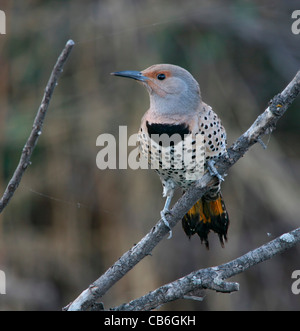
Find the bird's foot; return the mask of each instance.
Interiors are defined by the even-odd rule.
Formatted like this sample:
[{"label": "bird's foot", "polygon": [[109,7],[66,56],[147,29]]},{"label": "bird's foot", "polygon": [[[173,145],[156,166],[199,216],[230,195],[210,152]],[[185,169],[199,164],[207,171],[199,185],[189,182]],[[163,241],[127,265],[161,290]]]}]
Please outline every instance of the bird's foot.
[{"label": "bird's foot", "polygon": [[216,176],[220,181],[224,181],[224,179],[219,173],[214,165],[215,165],[215,161],[211,159],[207,161],[207,167],[211,176]]},{"label": "bird's foot", "polygon": [[168,209],[164,208],[160,213],[162,221],[163,221],[166,227],[168,227],[169,231],[169,235],[167,239],[171,239],[172,237],[172,231],[168,221],[167,222],[166,215],[171,213],[170,212]]}]

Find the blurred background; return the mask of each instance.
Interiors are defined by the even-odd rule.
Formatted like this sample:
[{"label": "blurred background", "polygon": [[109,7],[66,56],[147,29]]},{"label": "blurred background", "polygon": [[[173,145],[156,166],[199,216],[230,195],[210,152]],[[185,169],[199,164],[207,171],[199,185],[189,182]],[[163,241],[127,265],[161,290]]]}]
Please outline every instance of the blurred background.
[{"label": "blurred background", "polygon": [[[170,63],[179,65],[190,71],[200,84],[203,98],[220,116],[227,130],[229,146],[243,133],[267,106],[269,100],[283,89],[300,68],[300,35],[294,35],[291,30],[293,10],[300,9],[298,0],[273,1],[209,0],[171,1],[105,0],[25,1],[1,0],[0,9],[6,13],[7,34],[0,36],[0,187],[3,192],[17,165],[21,151],[29,134],[48,79],[57,57],[70,37],[76,43],[52,98],[42,134],[32,157],[32,165],[28,168],[14,197],[0,216],[0,269],[6,273],[6,295],[0,295],[0,310],[59,310],[73,300],[121,256],[145,235],[157,221],[164,203],[161,184],[155,172],[148,170],[99,170],[96,165],[96,157],[101,148],[96,146],[96,138],[103,133],[110,133],[118,137],[120,124],[128,126],[128,136],[138,131],[141,117],[149,106],[148,93],[136,82],[110,76],[110,72],[121,70],[141,70],[155,63]],[[101,299],[107,309],[129,301],[195,270],[227,262],[294,228],[299,227],[300,169],[300,97],[282,118],[272,136],[264,137],[267,150],[255,145],[229,172],[223,187],[223,194],[231,220],[228,244],[222,249],[215,234],[210,234],[210,251],[206,250],[196,235],[188,240],[178,222],[171,240],[162,240],[153,253],[132,270]],[[207,290],[203,301],[181,300],[165,305],[160,309],[177,310],[300,310],[300,297],[291,293],[292,271],[300,269],[299,246],[231,279],[240,283],[240,292],[225,295]]]}]

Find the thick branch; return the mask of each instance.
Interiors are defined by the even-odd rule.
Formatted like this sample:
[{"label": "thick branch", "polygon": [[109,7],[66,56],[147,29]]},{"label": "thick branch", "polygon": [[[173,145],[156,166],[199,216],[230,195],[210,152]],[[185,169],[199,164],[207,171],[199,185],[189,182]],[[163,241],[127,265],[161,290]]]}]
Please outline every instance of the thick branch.
[{"label": "thick branch", "polygon": [[275,255],[281,253],[297,244],[300,240],[300,228],[299,228],[288,233],[286,233],[262,246],[249,252],[241,257],[219,266],[202,269],[191,273],[177,280],[163,286],[145,295],[140,298],[112,309],[113,310],[152,310],[168,302],[183,298],[188,294],[197,290],[210,289],[226,293],[230,293],[239,289],[239,283],[224,282],[224,280],[243,272],[255,265],[271,258]]},{"label": "thick branch", "polygon": [[26,143],[24,147],[20,158],[19,163],[11,179],[8,184],[0,201],[0,214],[7,205],[14,194],[20,182],[25,171],[30,163],[30,159],[39,137],[41,134],[44,121],[48,108],[53,92],[57,84],[57,82],[63,70],[63,67],[67,60],[74,45],[74,41],[69,40],[66,44],[55,65],[53,69],[50,77],[45,89],[44,95],[39,108],[33,124],[32,130]]},{"label": "thick branch", "polygon": [[[71,310],[86,310],[99,298],[105,294],[108,290],[111,287],[138,263],[141,259],[150,254],[153,249],[170,230],[160,220],[145,237],[136,245],[128,251],[111,267],[99,278],[84,291],[68,306],[64,309]],[[255,121],[252,125],[228,150],[228,154],[220,158],[215,165],[221,175],[226,173],[230,167],[236,163],[247,151],[252,145],[259,141],[262,136],[269,133],[274,129],[278,119],[282,116],[298,95],[300,91],[300,70],[287,87],[279,94],[272,99],[268,107]],[[209,173],[207,173],[178,200],[172,209],[170,215],[167,215],[167,219],[171,228],[175,226],[200,197],[208,190],[210,186],[215,180]]]}]

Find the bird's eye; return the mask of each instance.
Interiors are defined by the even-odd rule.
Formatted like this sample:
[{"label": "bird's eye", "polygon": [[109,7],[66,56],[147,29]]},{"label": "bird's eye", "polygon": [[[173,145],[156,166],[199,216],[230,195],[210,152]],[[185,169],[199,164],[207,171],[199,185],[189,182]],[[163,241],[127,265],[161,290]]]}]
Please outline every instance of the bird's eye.
[{"label": "bird's eye", "polygon": [[159,74],[158,73],[157,78],[159,80],[164,80],[166,78],[165,74],[161,74],[163,73]]}]

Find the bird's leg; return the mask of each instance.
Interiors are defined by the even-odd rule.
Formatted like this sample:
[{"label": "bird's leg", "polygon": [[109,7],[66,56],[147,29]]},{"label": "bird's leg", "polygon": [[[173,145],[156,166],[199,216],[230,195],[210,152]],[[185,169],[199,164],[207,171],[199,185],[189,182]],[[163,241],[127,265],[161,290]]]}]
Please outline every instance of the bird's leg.
[{"label": "bird's leg", "polygon": [[169,230],[169,235],[167,239],[170,239],[172,236],[172,231],[170,227],[169,223],[166,218],[166,214],[170,213],[169,208],[172,199],[172,195],[168,195],[166,199],[165,204],[163,209],[160,213],[161,217],[163,221],[166,226],[167,227],[168,227],[170,231]]},{"label": "bird's leg", "polygon": [[214,165],[215,165],[215,161],[213,159],[209,159],[208,161],[207,159],[207,167],[211,176],[216,176],[220,181],[224,181],[224,179],[218,172]]}]

